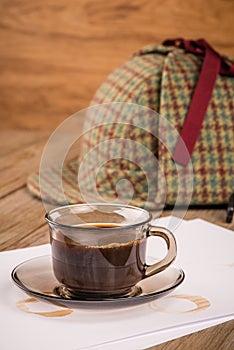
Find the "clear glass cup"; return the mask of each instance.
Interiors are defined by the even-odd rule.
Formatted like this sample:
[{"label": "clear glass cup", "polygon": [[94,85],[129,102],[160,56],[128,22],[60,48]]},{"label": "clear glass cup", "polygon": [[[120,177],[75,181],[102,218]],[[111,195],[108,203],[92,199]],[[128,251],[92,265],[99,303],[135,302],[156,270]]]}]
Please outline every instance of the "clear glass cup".
[{"label": "clear glass cup", "polygon": [[[127,293],[141,280],[157,273],[168,267],[175,259],[177,250],[175,237],[168,229],[150,225],[151,215],[147,210],[127,205],[99,203],[95,204],[79,204],[60,207],[49,211],[46,215],[46,219],[49,224],[53,271],[57,279],[70,294],[87,294],[107,296],[122,295]],[[162,260],[152,265],[146,265],[146,253],[147,239],[151,236],[163,237],[167,245],[167,254]]]}]

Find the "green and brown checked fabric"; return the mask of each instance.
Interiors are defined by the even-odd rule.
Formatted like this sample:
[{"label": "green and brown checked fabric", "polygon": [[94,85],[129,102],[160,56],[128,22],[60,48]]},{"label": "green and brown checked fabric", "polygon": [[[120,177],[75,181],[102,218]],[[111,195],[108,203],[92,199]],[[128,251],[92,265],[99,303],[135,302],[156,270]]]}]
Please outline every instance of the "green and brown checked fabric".
[{"label": "green and brown checked fabric", "polygon": [[[152,109],[168,119],[176,128],[180,132],[182,128],[201,69],[202,59],[198,56],[173,47],[150,45],[138,52],[128,61],[111,73],[95,94],[92,104],[101,104],[109,102],[129,102],[141,105]],[[227,203],[228,199],[234,188],[234,178],[233,174],[234,160],[234,77],[218,75],[215,86],[198,139],[195,145],[191,158],[194,170],[194,189],[191,204],[218,204]],[[177,194],[177,170],[167,149],[149,133],[138,130],[127,131],[126,127],[119,128],[109,124],[104,129],[99,127],[92,130],[84,136],[83,149],[84,154],[108,138],[115,138],[128,136],[131,140],[139,141],[154,153],[162,166],[167,185],[166,204],[174,204]],[[97,176],[97,188],[102,196],[115,197],[116,193],[116,183],[123,178],[127,178],[134,183],[135,194],[133,200],[133,204],[144,205],[147,197],[147,182],[142,170],[135,164],[124,159],[113,159],[105,167],[101,168]],[[64,190],[69,203],[83,202],[77,183],[77,169],[79,161],[75,160],[64,167],[63,180]],[[56,169],[48,169],[48,174],[41,181],[41,189],[43,193],[43,199],[59,204],[64,204],[56,187]],[[149,207],[157,202],[163,195],[157,176],[157,170],[146,163],[146,168],[151,172],[155,172],[155,201],[149,202]],[[38,174],[32,174],[28,180],[28,187],[36,196],[40,196]],[[89,118],[86,122],[85,129],[91,128],[96,123]],[[95,169],[95,163],[87,165],[87,174]],[[80,180],[89,188],[89,180],[87,175]],[[107,116],[103,114],[95,117],[108,123]],[[170,144],[170,134],[167,140]],[[108,148],[103,150],[108,154]],[[55,180],[50,184],[51,178]],[[186,183],[186,174],[184,179]]]},{"label": "green and brown checked fabric", "polygon": [[[192,156],[192,160],[194,171],[194,181],[193,204],[214,204],[227,203],[228,199],[234,188],[234,117],[234,102],[233,97],[234,79],[218,75],[212,97],[194,150]],[[175,125],[178,130],[182,129],[184,121],[200,70],[201,62],[199,57],[175,50],[166,57],[162,79],[162,89],[165,93],[161,93],[160,113]],[[174,167],[173,163],[166,154],[165,150],[160,148],[159,151],[159,158],[163,160],[166,157],[167,164],[165,173],[169,184],[173,181],[173,171]]]}]

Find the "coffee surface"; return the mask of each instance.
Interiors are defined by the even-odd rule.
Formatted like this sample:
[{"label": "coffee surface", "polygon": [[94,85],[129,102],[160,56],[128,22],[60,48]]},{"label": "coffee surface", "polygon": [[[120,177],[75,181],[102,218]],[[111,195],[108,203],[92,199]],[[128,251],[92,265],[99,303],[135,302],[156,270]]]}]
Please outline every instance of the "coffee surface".
[{"label": "coffee surface", "polygon": [[[146,238],[133,240],[123,243],[118,243],[118,235],[117,242],[113,241],[107,244],[97,245],[82,245],[69,239],[58,240],[52,236],[51,245],[52,249],[53,267],[56,278],[65,285],[80,292],[88,292],[109,293],[115,290],[117,294],[122,290],[126,290],[141,280],[144,272],[144,268],[146,245]],[[106,234],[113,235],[113,230],[108,231],[108,229],[118,227],[121,225],[108,223],[93,223],[83,226],[85,227],[90,226],[102,228],[107,230]],[[133,233],[129,232],[127,234],[133,237]],[[96,234],[98,235],[98,229]]]}]

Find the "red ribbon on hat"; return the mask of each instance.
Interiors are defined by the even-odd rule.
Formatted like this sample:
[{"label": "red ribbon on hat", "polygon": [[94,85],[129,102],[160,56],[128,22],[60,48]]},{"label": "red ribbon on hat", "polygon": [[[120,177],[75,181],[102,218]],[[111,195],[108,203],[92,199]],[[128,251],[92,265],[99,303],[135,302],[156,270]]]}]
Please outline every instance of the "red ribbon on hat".
[{"label": "red ribbon on hat", "polygon": [[[170,39],[163,42],[163,45],[170,46],[175,46],[183,49],[187,52],[199,55],[204,59],[201,71],[190,105],[179,139],[174,150],[173,159],[176,162],[185,166],[188,164],[194,148],[197,139],[199,135],[206,112],[212,93],[215,84],[216,78],[219,73],[223,75],[234,76],[234,63],[231,62],[214,50],[203,38],[195,41],[178,38],[179,39]],[[185,143],[187,151],[183,148]]]}]

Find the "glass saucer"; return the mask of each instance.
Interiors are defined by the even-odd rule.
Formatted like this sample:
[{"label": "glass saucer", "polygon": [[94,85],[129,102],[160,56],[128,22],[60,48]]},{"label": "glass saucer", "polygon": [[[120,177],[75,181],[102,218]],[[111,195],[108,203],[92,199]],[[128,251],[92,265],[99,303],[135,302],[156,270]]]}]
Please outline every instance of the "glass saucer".
[{"label": "glass saucer", "polygon": [[176,288],[183,282],[185,275],[182,269],[172,265],[163,271],[151,277],[142,280],[127,294],[111,298],[99,297],[96,298],[83,295],[73,296],[66,292],[66,288],[57,281],[53,273],[51,257],[49,256],[41,256],[23,262],[14,268],[11,275],[13,280],[17,286],[28,294],[42,300],[51,302],[60,305],[72,308],[89,307],[87,308],[106,307],[127,307],[151,301],[160,297],[164,296]]}]

